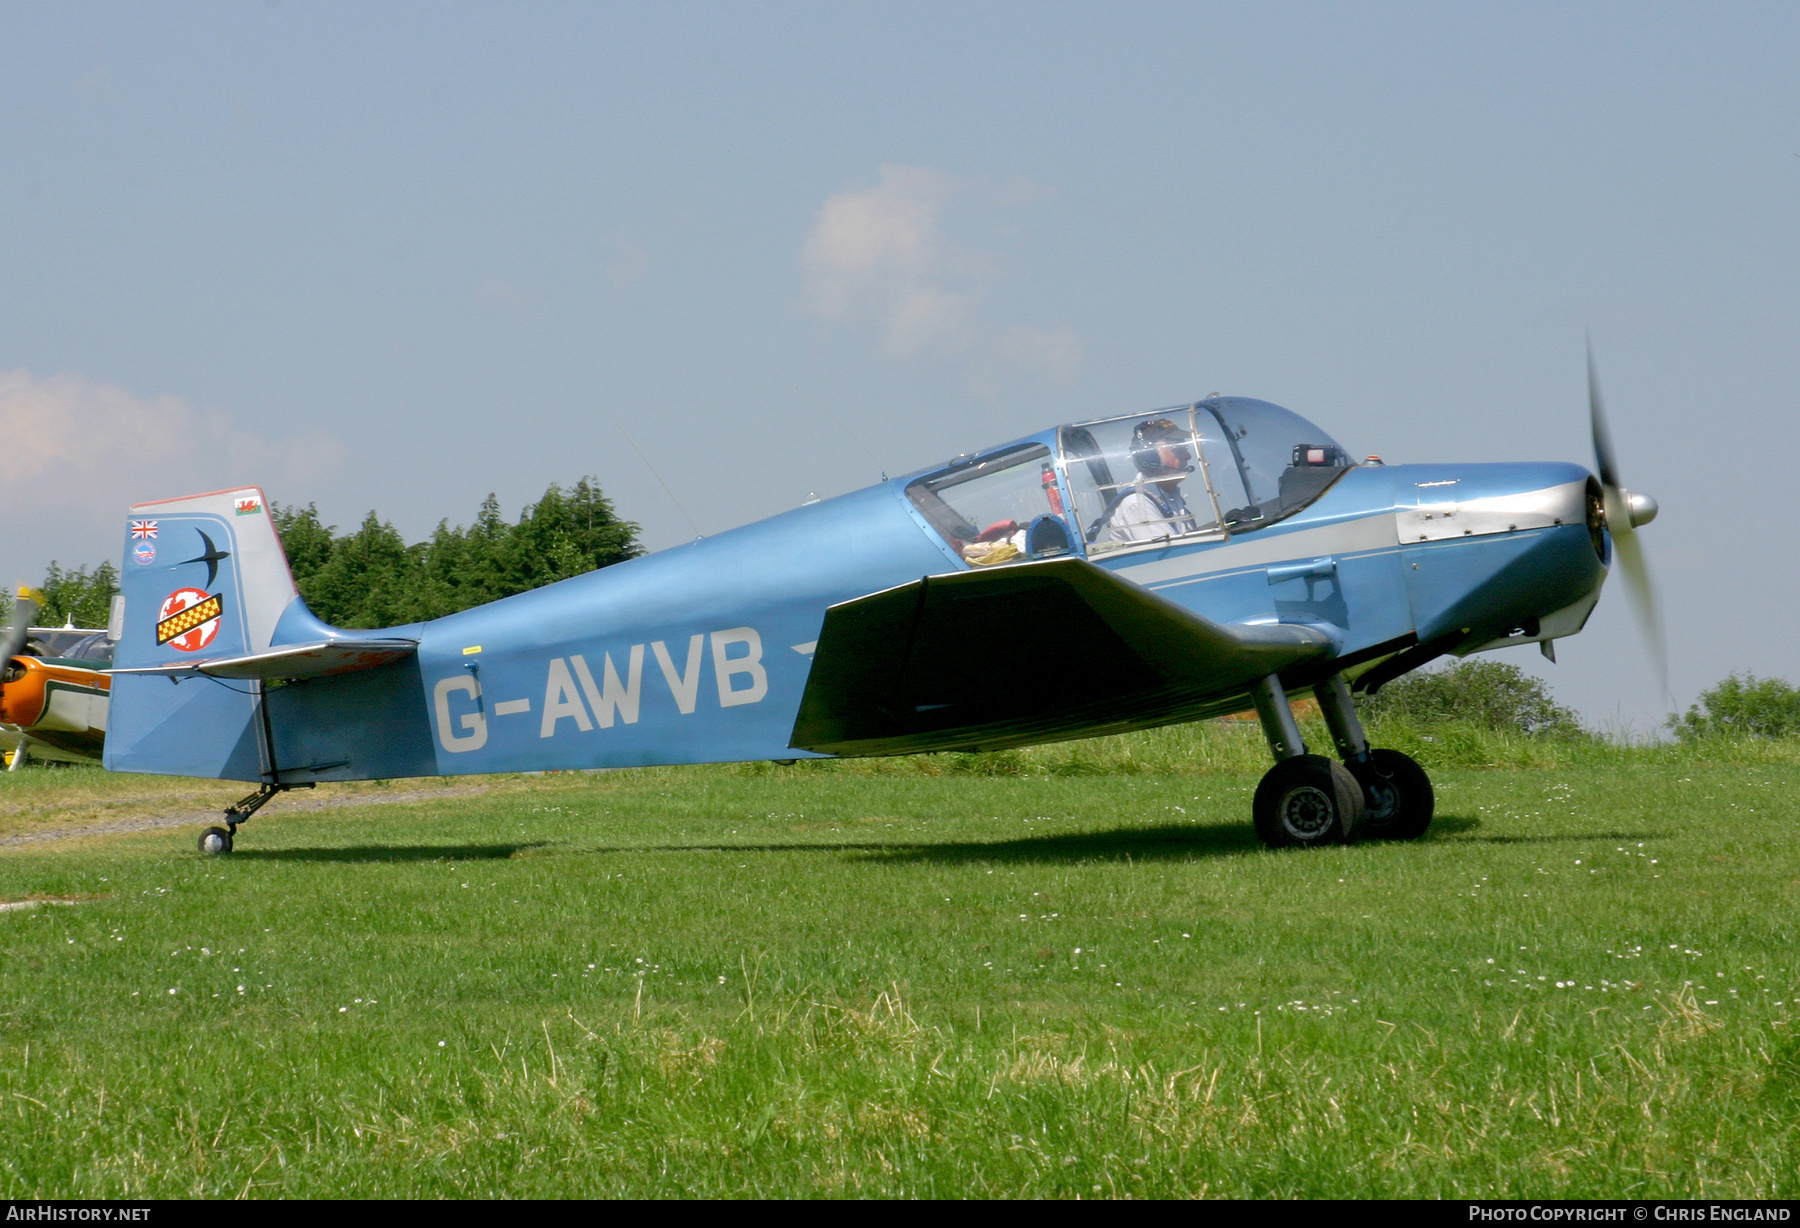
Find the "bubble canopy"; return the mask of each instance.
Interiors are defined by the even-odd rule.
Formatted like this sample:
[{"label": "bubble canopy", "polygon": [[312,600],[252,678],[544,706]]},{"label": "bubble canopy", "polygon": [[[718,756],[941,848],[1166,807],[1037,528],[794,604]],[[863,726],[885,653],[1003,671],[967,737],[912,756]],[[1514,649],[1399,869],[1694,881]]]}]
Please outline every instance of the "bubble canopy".
[{"label": "bubble canopy", "polygon": [[1123,416],[1068,424],[1037,438],[966,457],[909,482],[905,491],[918,513],[968,566],[983,567],[1071,553],[1092,556],[1189,540],[1221,539],[1260,529],[1295,514],[1323,493],[1350,465],[1346,452],[1327,433],[1296,413],[1265,401],[1231,397]]}]

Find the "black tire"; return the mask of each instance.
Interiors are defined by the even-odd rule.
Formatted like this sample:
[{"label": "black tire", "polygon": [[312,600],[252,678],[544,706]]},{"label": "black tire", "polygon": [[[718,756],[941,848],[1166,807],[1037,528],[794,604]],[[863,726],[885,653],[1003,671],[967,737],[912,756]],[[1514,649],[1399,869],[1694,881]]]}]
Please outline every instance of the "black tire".
[{"label": "black tire", "polygon": [[199,837],[198,845],[201,852],[208,856],[228,854],[232,851],[232,833],[226,828],[214,826],[203,830]]},{"label": "black tire", "polygon": [[1371,838],[1405,840],[1418,839],[1428,828],[1434,815],[1435,795],[1427,773],[1415,760],[1401,752],[1389,749],[1373,749],[1368,762],[1357,771],[1365,793],[1365,836]]},{"label": "black tire", "polygon": [[1254,825],[1259,838],[1271,848],[1308,847],[1357,841],[1363,831],[1364,791],[1359,782],[1343,765],[1322,756],[1308,754],[1281,760],[1261,779],[1253,800]]}]

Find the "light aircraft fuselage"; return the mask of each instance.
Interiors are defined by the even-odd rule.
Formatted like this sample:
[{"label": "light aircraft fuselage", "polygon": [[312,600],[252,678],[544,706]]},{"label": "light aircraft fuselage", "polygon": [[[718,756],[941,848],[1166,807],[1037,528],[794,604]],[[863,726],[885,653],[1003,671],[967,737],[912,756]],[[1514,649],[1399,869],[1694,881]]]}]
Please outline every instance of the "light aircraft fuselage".
[{"label": "light aircraft fuselage", "polygon": [[[1610,552],[1594,478],[1577,464],[1352,465],[1322,431],[1275,407],[1229,398],[1105,423],[1058,428],[719,534],[430,622],[363,633],[322,625],[294,593],[259,490],[231,491],[133,508],[134,533],[152,525],[154,555],[125,564],[126,611],[106,749],[108,768],[282,783],[999,747],[1112,732],[1245,709],[1263,675],[1303,688],[1350,670],[1575,634],[1596,601]],[[1125,491],[1186,494],[1160,539],[1121,539],[1108,523]],[[1143,472],[1143,426],[1160,421],[1190,434],[1191,468],[1155,488]],[[276,668],[300,649],[316,647],[313,666]],[[1267,435],[1261,461],[1252,458],[1253,430]]]}]

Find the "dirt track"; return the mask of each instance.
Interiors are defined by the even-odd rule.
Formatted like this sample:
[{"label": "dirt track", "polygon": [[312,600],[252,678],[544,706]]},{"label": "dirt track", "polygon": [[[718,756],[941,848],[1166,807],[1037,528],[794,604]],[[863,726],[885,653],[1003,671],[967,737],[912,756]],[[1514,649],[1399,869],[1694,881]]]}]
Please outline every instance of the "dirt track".
[{"label": "dirt track", "polygon": [[[0,837],[0,848],[36,843],[190,826],[197,828],[221,822],[221,808],[185,810],[115,819],[68,828],[58,828]],[[315,795],[292,793],[275,800],[261,813],[270,814],[435,800],[457,800],[487,792],[493,786],[475,785],[468,787],[369,793]]]}]

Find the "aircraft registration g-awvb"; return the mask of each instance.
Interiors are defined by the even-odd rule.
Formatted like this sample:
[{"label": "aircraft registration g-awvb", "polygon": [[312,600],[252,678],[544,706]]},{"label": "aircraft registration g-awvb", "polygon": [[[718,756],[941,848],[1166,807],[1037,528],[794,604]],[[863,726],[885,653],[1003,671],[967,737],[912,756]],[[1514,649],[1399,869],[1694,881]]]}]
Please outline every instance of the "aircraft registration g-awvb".
[{"label": "aircraft registration g-awvb", "polygon": [[[1630,564],[1655,502],[1618,487],[1595,395],[1592,407],[1600,478],[1571,463],[1357,465],[1321,428],[1274,404],[1234,397],[1054,428],[865,489],[430,622],[369,632],[325,626],[299,598],[261,490],[239,489],[133,506],[104,759],[108,769],[252,781],[260,786],[200,837],[203,852],[229,852],[237,825],[280,790],[336,780],[1007,748],[1163,725],[1256,708],[1275,761],[1254,796],[1255,830],[1273,847],[1421,835],[1433,815],[1432,785],[1414,760],[1368,745],[1351,698],[1436,657],[1573,635],[1586,623],[1615,550]],[[1337,757],[1308,752],[1287,699],[1300,690],[1318,697]]]}]

